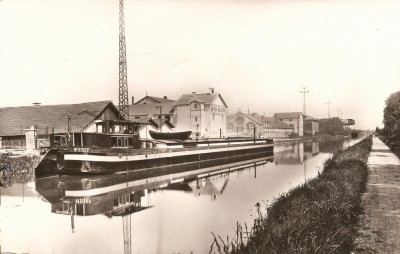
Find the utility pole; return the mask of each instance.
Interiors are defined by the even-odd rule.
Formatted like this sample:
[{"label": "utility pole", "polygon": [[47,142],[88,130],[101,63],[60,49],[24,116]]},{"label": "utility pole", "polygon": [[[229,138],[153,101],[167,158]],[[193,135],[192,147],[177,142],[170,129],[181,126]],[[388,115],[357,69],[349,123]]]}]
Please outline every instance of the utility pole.
[{"label": "utility pole", "polygon": [[303,91],[300,91],[300,93],[303,93],[303,114],[306,115],[306,110],[305,95],[307,93],[309,93],[309,91],[306,91],[306,87],[303,87]]},{"label": "utility pole", "polygon": [[328,99],[328,102],[326,103],[328,106],[328,120],[330,117],[330,105],[332,104]]},{"label": "utility pole", "polygon": [[119,3],[119,108],[120,118],[128,120],[129,116],[128,95],[127,73],[126,52],[125,28],[124,15],[124,1],[120,0]]},{"label": "utility pole", "polygon": [[341,109],[339,108],[337,109],[338,115],[339,120],[341,117]]},{"label": "utility pole", "polygon": [[[337,109],[339,121],[339,127],[337,128],[341,129],[342,124],[341,126],[341,120],[339,119],[341,119],[340,115],[341,109],[339,108]],[[339,130],[338,133],[340,133]]]},{"label": "utility pole", "polygon": [[157,109],[160,109],[159,123],[160,127],[160,132],[162,132],[162,106],[161,105],[159,106],[154,107]]}]

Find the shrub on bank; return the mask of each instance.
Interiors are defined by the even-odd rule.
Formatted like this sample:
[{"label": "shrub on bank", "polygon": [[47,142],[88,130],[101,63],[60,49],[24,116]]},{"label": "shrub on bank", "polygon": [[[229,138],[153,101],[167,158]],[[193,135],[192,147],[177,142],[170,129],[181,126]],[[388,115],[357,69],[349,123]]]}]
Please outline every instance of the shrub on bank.
[{"label": "shrub on bank", "polygon": [[4,185],[15,183],[25,183],[34,179],[34,169],[37,164],[39,160],[39,156],[16,156],[16,157],[9,153],[2,153],[0,156],[0,182]]},{"label": "shrub on bank", "polygon": [[336,253],[351,252],[358,216],[362,213],[361,196],[365,189],[367,178],[367,160],[372,144],[372,138],[368,138],[342,152],[337,153],[325,162],[323,171],[315,178],[293,189],[277,198],[268,208],[265,215],[260,214],[260,218],[257,218],[250,232],[239,226],[237,228],[237,236],[233,239],[224,241],[219,237],[214,237],[214,242],[209,253]]},{"label": "shrub on bank", "polygon": [[398,158],[400,158],[400,137],[394,137],[388,138],[384,136],[380,136],[379,138],[383,141]]}]

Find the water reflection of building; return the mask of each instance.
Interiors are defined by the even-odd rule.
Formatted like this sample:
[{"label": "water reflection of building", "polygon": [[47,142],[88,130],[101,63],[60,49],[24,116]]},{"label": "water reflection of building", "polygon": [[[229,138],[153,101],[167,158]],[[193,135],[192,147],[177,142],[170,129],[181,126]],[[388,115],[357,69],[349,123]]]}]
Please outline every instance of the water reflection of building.
[{"label": "water reflection of building", "polygon": [[276,165],[279,164],[302,164],[304,159],[304,144],[302,143],[293,143],[290,144],[288,143],[284,144],[275,145],[274,150],[274,161]]},{"label": "water reflection of building", "polygon": [[319,155],[319,142],[305,142],[304,145],[304,151],[305,159],[307,159],[316,156],[318,153]]},{"label": "water reflection of building", "polygon": [[129,188],[125,189],[125,190],[114,193],[112,192],[94,196],[87,196],[85,193],[81,196],[75,196],[75,194],[70,194],[71,196],[60,198],[59,202],[52,203],[51,208],[51,213],[71,214],[85,216],[100,214],[104,214],[110,217],[129,213],[133,213],[142,210],[141,198],[145,196],[144,190],[134,191],[130,192]]},{"label": "water reflection of building", "polygon": [[268,161],[272,161],[272,156],[266,157],[262,154],[257,157],[251,156],[245,156],[239,161],[218,165],[207,163],[202,164],[197,163],[198,168],[194,169],[191,167],[165,167],[165,172],[160,167],[156,172],[148,173],[133,173],[87,177],[73,176],[58,176],[45,178],[36,180],[36,189],[42,196],[47,201],[51,203],[51,212],[61,214],[72,214],[82,216],[88,216],[98,214],[104,214],[110,217],[118,215],[138,212],[150,206],[142,206],[142,199],[148,197],[149,193],[158,189],[169,189],[180,190],[197,194],[206,193],[213,196],[222,194],[226,186],[229,173],[248,167],[267,163]]},{"label": "water reflection of building", "polygon": [[339,136],[337,137],[335,137],[327,139],[322,140],[319,142],[320,150],[321,152],[326,153],[333,153],[339,150],[342,150],[346,148],[345,145],[346,145],[345,140],[343,137]]},{"label": "water reflection of building", "polygon": [[88,216],[98,214],[103,214],[111,219],[118,216],[122,218],[122,223],[125,253],[130,253],[131,247],[131,215],[135,213],[151,207],[149,195],[159,190],[170,190],[191,192],[195,195],[209,196],[214,200],[223,193],[228,183],[228,177],[230,173],[242,170],[246,168],[264,164],[272,160],[272,156],[266,157],[264,153],[256,155],[247,155],[228,164],[224,159],[218,166],[214,163],[197,163],[197,169],[184,166],[175,166],[165,167],[165,171],[161,168],[151,172],[135,172],[111,175],[103,175],[87,177],[75,176],[59,176],[44,178],[36,180],[36,191],[42,195],[42,199],[51,203],[51,212],[71,216],[71,230],[75,233],[75,216]]},{"label": "water reflection of building", "polygon": [[274,150],[274,160],[275,164],[302,164],[306,160],[315,156],[319,154],[319,142],[313,142],[286,143],[275,145]]},{"label": "water reflection of building", "polygon": [[229,179],[227,174],[216,177],[212,177],[210,178],[200,179],[189,183],[190,188],[191,186],[192,191],[195,196],[200,196],[204,195],[211,196],[211,200],[215,200],[217,196],[222,195],[228,183]]}]

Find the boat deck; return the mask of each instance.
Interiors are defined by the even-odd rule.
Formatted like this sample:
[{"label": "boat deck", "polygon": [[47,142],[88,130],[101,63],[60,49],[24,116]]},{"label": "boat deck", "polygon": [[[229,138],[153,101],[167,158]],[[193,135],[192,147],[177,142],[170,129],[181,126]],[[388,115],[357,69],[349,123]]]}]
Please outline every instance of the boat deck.
[{"label": "boat deck", "polygon": [[237,147],[253,145],[269,145],[273,146],[273,142],[263,139],[250,140],[250,139],[245,140],[241,139],[219,139],[217,140],[209,140],[187,141],[159,140],[151,140],[155,147],[147,148],[143,149],[143,148],[138,149],[117,147],[111,148],[90,148],[90,152],[95,153],[99,153],[107,155],[119,154],[124,155],[128,154],[131,155],[144,155],[164,153],[189,151],[202,150],[213,148],[218,148]]}]

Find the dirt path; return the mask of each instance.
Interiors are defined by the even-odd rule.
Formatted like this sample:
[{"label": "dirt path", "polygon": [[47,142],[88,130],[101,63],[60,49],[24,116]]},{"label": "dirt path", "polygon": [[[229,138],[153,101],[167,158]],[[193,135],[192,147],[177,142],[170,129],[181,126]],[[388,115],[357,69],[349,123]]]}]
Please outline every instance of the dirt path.
[{"label": "dirt path", "polygon": [[368,160],[369,175],[366,192],[363,197],[363,205],[365,209],[365,213],[362,217],[358,230],[355,249],[355,253],[400,253],[400,161],[380,139],[374,137],[373,142],[372,150]]}]

